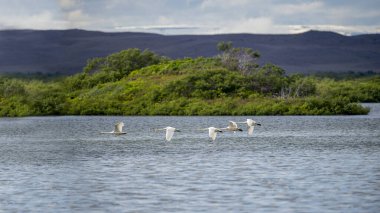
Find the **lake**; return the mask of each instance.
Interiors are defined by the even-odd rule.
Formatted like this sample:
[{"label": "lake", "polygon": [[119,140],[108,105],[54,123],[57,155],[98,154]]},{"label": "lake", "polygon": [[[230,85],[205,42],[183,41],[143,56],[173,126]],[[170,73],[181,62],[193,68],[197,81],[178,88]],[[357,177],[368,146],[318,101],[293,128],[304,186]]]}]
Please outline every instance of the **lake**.
[{"label": "lake", "polygon": [[[380,212],[380,104],[366,104],[373,109],[369,115],[361,116],[243,116],[177,117],[83,116],[5,118],[0,118],[0,212]],[[242,123],[243,132],[218,134],[215,142],[209,140],[207,131],[196,130],[210,126],[226,127],[229,120],[243,121],[247,118],[252,118],[263,125],[256,127],[253,136],[247,135],[246,128]],[[123,120],[127,134],[119,136],[98,133],[112,130],[114,123]],[[173,126],[182,131],[175,133],[171,142],[165,142],[165,132],[156,132],[151,129]]]}]

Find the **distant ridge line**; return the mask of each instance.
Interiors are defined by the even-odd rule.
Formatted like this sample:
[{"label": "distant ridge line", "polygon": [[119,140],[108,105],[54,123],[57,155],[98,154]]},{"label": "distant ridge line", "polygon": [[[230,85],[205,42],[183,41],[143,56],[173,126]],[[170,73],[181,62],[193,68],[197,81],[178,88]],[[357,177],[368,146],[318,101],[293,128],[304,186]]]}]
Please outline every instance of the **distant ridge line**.
[{"label": "distant ridge line", "polygon": [[208,57],[217,55],[216,44],[221,41],[232,41],[234,46],[253,48],[261,53],[260,64],[273,63],[279,65],[289,72],[309,73],[314,72],[326,72],[369,71],[380,72],[380,34],[365,34],[348,36],[328,31],[310,31],[298,34],[250,34],[246,33],[236,34],[192,35],[168,35],[140,32],[113,32],[91,31],[78,29],[60,30],[36,30],[21,29],[17,30],[0,30],[0,73],[10,73],[14,72],[29,73],[37,72],[70,74],[80,72],[89,58],[100,57],[125,49],[132,48],[149,49],[159,54],[172,58],[195,57]]}]

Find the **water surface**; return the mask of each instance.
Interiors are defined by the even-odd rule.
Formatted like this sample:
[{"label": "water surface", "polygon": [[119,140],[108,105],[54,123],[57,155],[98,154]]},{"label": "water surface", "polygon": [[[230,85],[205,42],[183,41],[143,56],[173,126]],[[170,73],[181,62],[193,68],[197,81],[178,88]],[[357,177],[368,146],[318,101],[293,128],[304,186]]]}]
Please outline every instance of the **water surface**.
[{"label": "water surface", "polygon": [[[244,121],[247,117],[161,117],[85,116],[0,118],[0,212],[380,212],[380,104],[369,104],[372,110],[368,116],[258,116],[252,117],[263,125],[256,128],[253,136],[248,136],[246,132],[219,134],[215,143],[208,140],[207,131],[199,131],[194,129],[212,126],[225,127],[229,120]],[[100,131],[111,131],[116,121],[123,121],[128,134],[123,136],[103,135]],[[175,134],[171,142],[164,142],[164,132],[155,132],[150,129],[170,126],[183,130]]]}]

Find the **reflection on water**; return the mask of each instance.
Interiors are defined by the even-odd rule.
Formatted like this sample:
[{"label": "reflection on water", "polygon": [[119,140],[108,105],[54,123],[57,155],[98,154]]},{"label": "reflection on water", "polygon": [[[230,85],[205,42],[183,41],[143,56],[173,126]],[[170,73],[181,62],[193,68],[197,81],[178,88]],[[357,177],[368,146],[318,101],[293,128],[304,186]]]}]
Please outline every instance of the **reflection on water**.
[{"label": "reflection on water", "polygon": [[[369,104],[373,109],[369,116],[271,116],[253,117],[264,125],[256,128],[253,137],[243,133],[221,133],[213,143],[208,138],[207,131],[199,131],[195,129],[211,126],[225,127],[229,120],[244,121],[247,117],[101,117],[94,116],[5,118],[0,118],[0,212],[47,212],[99,211],[124,212],[264,212],[375,212],[380,211],[380,108],[378,104]],[[128,134],[123,136],[101,135],[100,131],[112,131],[115,121],[123,121]],[[165,133],[151,131],[151,129],[165,127],[169,125],[183,130],[175,134],[171,142],[165,142]]]}]

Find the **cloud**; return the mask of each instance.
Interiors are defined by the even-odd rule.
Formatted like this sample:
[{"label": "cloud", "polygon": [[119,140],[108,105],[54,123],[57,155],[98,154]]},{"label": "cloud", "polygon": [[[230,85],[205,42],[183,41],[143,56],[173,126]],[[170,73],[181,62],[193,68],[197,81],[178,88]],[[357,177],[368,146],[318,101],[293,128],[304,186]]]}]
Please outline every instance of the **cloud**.
[{"label": "cloud", "polygon": [[272,28],[273,30],[274,25],[270,17],[258,17],[258,18],[238,19],[240,20],[231,21],[225,24],[219,26],[219,32],[222,33],[272,33]]},{"label": "cloud", "polygon": [[301,33],[312,30],[327,31],[331,31],[339,33],[343,35],[352,35],[364,33],[380,33],[380,26],[375,27],[370,25],[294,25],[278,24],[274,23],[270,17],[257,17],[259,18],[254,18],[234,20],[229,20],[231,21],[216,24],[204,23],[204,25],[190,25],[170,24],[152,25],[130,26],[118,26],[113,29],[119,31],[145,32],[165,34],[216,34],[239,33],[268,34],[276,34],[280,33],[293,34]]},{"label": "cloud", "polygon": [[58,2],[61,8],[64,9],[71,9],[75,7],[77,3],[76,0],[59,0]]},{"label": "cloud", "polygon": [[53,13],[49,11],[44,11],[42,12],[37,14],[31,15],[27,18],[18,16],[12,17],[1,17],[0,20],[0,26],[3,26],[7,28],[20,29],[62,29],[66,27],[66,22],[61,20],[56,20]]},{"label": "cloud", "polygon": [[118,26],[114,28],[119,30],[121,29],[138,30],[161,30],[172,29],[177,30],[194,29],[199,29],[199,27],[195,26],[176,25],[151,25],[147,26],[126,26],[128,27]]},{"label": "cloud", "polygon": [[89,17],[82,12],[82,10],[77,9],[79,10],[74,10],[67,13],[66,15],[66,19],[68,27],[73,28],[78,28],[85,27],[90,24],[90,17]]},{"label": "cloud", "polygon": [[286,4],[274,5],[274,9],[275,8],[273,12],[276,14],[291,15],[297,15],[307,13],[315,12],[321,9],[323,9],[324,5],[324,3],[320,1],[312,1],[314,2],[309,2],[293,4]]},{"label": "cloud", "polygon": [[[65,21],[65,28],[86,28],[90,26],[91,26],[91,22],[97,23],[95,22],[98,18],[91,18],[91,16],[85,13],[83,10],[87,8],[83,5],[87,2],[80,0],[58,0],[59,6],[61,11],[60,12],[60,18],[64,23]],[[93,3],[97,1],[91,1]],[[91,5],[87,5],[85,6],[89,6]]]},{"label": "cloud", "polygon": [[363,25],[365,22],[370,23],[379,23],[380,14],[376,8],[368,8],[364,10],[360,8],[350,7],[343,5],[342,6],[331,8],[327,8],[323,11],[323,15],[327,21],[324,23],[329,24],[333,24],[354,25]]},{"label": "cloud", "polygon": [[221,8],[229,8],[238,6],[242,6],[247,4],[251,2],[248,0],[203,0],[200,5],[200,7],[201,9],[216,8],[216,7]]},{"label": "cloud", "polygon": [[154,33],[167,34],[194,34],[194,32],[199,31],[203,31],[202,27],[195,26],[177,25],[152,25],[148,26],[129,26],[125,27],[121,26],[118,26],[114,28],[116,31],[121,31],[140,32]]},{"label": "cloud", "polygon": [[172,19],[165,16],[159,16],[157,21],[158,21],[159,24],[173,24],[174,22]]},{"label": "cloud", "polygon": [[348,0],[343,4],[338,0],[299,0],[295,1],[289,0],[190,0],[183,1],[169,0],[81,0],[43,0],[33,1],[33,4],[25,4],[25,0],[16,0],[10,1],[0,0],[0,29],[15,28],[44,29],[56,29],[79,28],[94,30],[111,31],[131,30],[135,31],[139,30],[167,34],[205,34],[228,33],[294,33],[306,31],[310,29],[325,30],[330,30],[345,34],[355,34],[359,32],[378,32],[380,17],[378,10],[380,3],[376,0],[370,0],[360,3]]}]

